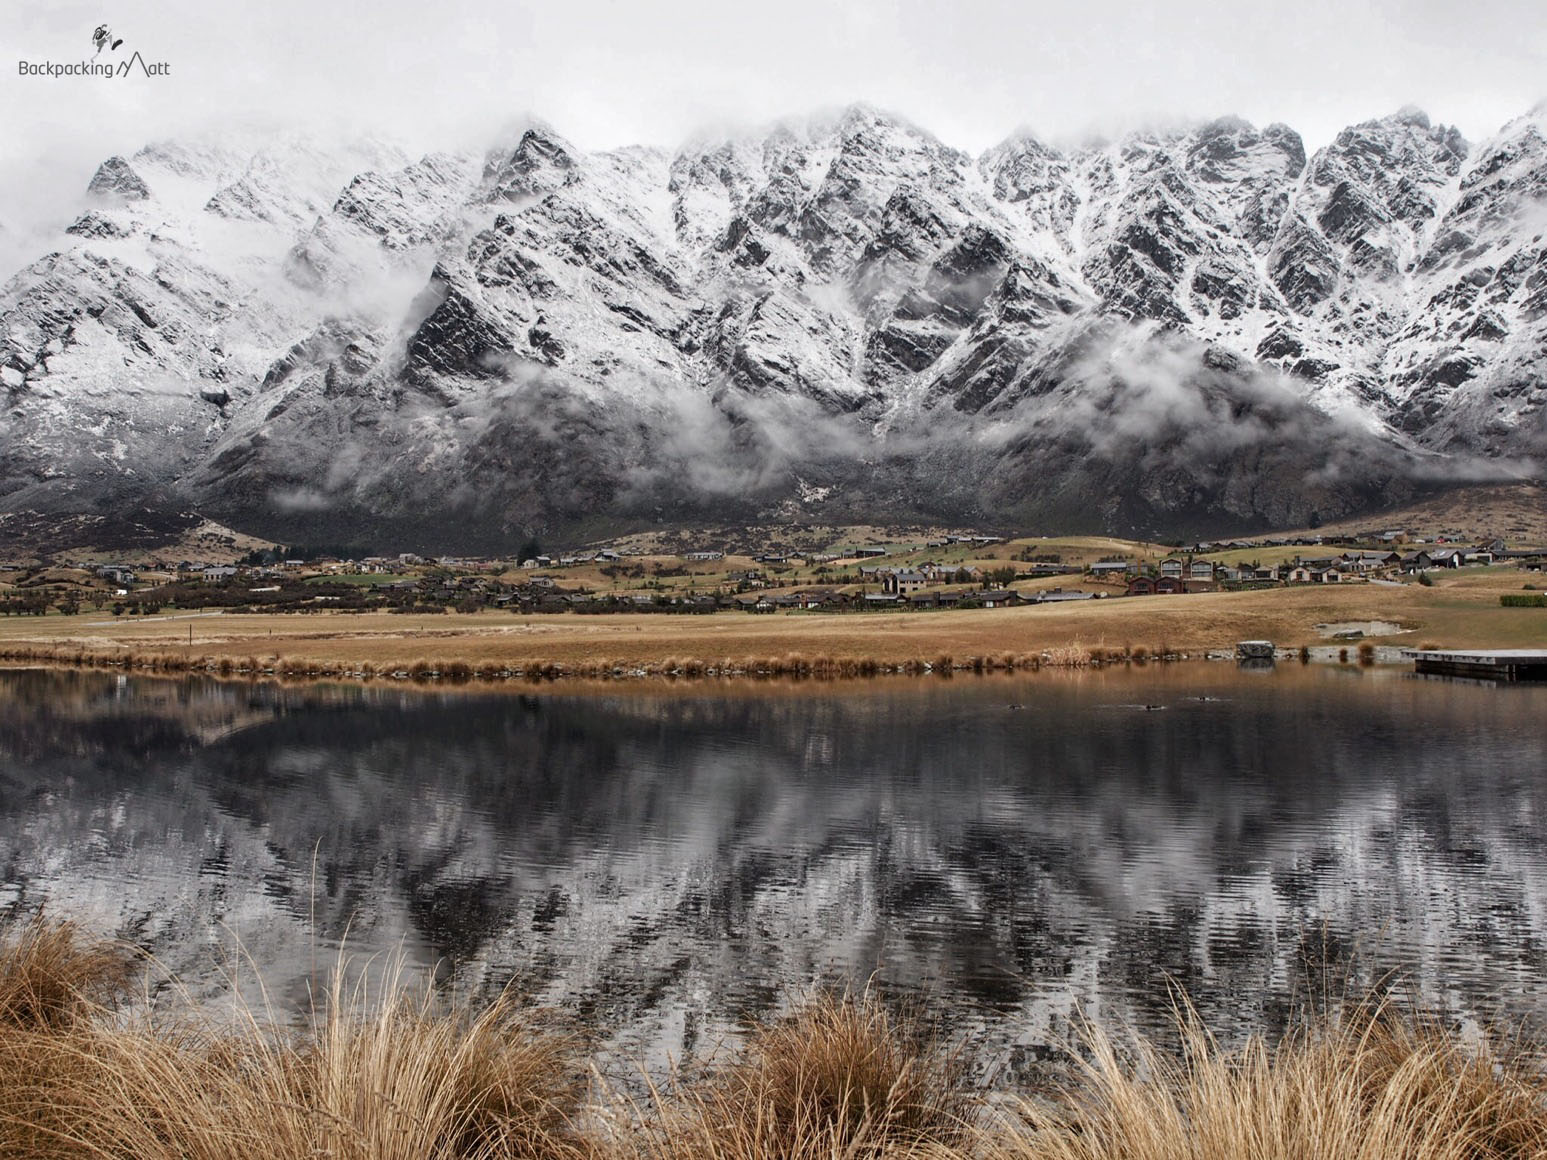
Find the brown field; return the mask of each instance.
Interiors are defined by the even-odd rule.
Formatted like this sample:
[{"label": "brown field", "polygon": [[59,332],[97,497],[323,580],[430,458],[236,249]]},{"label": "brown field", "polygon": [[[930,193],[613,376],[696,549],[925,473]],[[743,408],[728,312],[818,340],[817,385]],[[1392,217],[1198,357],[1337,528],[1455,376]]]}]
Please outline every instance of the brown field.
[{"label": "brown field", "polygon": [[796,657],[820,670],[864,672],[950,660],[957,668],[979,658],[1019,658],[1019,667],[1142,650],[1153,657],[1232,648],[1239,639],[1267,639],[1287,648],[1323,642],[1319,624],[1376,620],[1395,622],[1405,630],[1382,643],[1466,647],[1547,647],[1547,618],[1539,610],[1500,608],[1498,595],[1522,590],[1523,574],[1511,568],[1471,570],[1436,580],[1434,586],[1353,584],[1101,601],[1010,609],[918,612],[675,615],[357,614],[178,614],[140,619],[95,613],[0,620],[0,659],[148,665],[156,657],[194,666],[306,671],[406,671],[416,664],[438,671],[458,662],[473,671],[549,666],[548,676],[621,670],[681,671],[762,669]]}]

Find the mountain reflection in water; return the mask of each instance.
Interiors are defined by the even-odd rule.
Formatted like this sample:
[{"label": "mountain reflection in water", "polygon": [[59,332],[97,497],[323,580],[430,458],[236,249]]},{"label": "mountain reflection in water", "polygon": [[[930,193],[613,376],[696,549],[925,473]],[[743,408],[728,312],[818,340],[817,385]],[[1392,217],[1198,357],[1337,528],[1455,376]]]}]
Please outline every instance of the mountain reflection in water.
[{"label": "mountain reflection in water", "polygon": [[655,686],[618,691],[445,693],[375,687],[251,685],[28,671],[0,672],[0,844],[7,906],[36,905],[142,942],[202,997],[261,978],[278,1004],[299,1004],[342,942],[361,955],[398,948],[447,988],[479,996],[508,983],[582,1014],[621,1046],[683,1054],[712,1033],[823,980],[866,979],[925,995],[952,1027],[979,1027],[1011,1051],[1065,1039],[1074,1012],[1160,1027],[1174,980],[1220,1030],[1273,1029],[1323,970],[1365,985],[1391,969],[1425,1003],[1453,1015],[1540,1019],[1547,915],[1547,689],[1420,681],[1392,671],[1290,667],[1267,675],[1190,665],[1078,674],[789,687]]}]

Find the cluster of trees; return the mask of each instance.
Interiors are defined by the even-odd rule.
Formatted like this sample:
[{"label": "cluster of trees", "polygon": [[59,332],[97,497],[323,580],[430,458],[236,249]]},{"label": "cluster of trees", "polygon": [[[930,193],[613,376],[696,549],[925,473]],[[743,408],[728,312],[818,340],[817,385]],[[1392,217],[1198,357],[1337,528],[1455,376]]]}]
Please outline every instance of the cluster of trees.
[{"label": "cluster of trees", "polygon": [[0,601],[0,612],[7,616],[20,615],[35,615],[40,616],[46,614],[50,605],[50,595],[44,592],[36,592],[23,595],[12,595]]},{"label": "cluster of trees", "polygon": [[368,546],[361,545],[320,543],[312,545],[300,544],[289,547],[280,546],[270,549],[256,549],[241,557],[239,564],[248,567],[262,567],[271,566],[283,560],[294,560],[311,561],[325,558],[343,560],[359,559],[378,554]]}]

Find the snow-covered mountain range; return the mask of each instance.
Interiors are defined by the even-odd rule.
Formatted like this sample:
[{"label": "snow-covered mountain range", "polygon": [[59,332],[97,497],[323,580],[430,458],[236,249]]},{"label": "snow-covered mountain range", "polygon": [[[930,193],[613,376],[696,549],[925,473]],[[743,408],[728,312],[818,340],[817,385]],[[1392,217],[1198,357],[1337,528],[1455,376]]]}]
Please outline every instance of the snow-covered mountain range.
[{"label": "snow-covered mountain range", "polygon": [[0,430],[0,510],[101,510],[127,504],[199,511],[260,534],[446,546],[504,543],[531,530],[731,518],[922,518],[1153,533],[1295,524],[1395,503],[1445,483],[1537,473],[1547,445],[1547,105],[1477,146],[1413,109],[1351,127],[1311,157],[1292,128],[1230,119],[1062,151],[1022,133],[974,158],[895,117],[863,107],[682,147],[585,153],[536,122],[490,150],[414,157],[379,141],[340,145],[292,135],[161,143],[101,163],[73,225],[0,288],[0,356],[7,409]]}]

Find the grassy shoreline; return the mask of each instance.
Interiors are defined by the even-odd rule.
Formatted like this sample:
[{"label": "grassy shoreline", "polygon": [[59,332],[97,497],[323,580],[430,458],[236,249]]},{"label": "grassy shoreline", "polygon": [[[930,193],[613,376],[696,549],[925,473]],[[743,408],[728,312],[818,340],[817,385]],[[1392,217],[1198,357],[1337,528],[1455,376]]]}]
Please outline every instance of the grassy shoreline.
[{"label": "grassy shoreline", "polygon": [[90,940],[69,924],[34,919],[0,943],[0,1155],[20,1158],[133,1157],[137,1160],[297,1160],[306,1156],[352,1160],[824,1160],[897,1156],[955,1160],[1300,1160],[1305,1157],[1500,1160],[1547,1153],[1547,1083],[1540,1056],[1499,1040],[1472,1041],[1378,1003],[1308,1020],[1282,1041],[1224,1049],[1182,1008],[1179,1052],[1091,1027],[1069,1082],[1061,1088],[970,1087],[965,1045],[943,1041],[866,996],[816,995],[781,1020],[750,1026],[737,1049],[631,1096],[602,1081],[581,1038],[547,1015],[501,999],[482,1011],[444,1010],[429,995],[399,989],[368,1002],[346,992],[301,1027],[272,1025],[249,1011],[218,1025],[190,1009],[152,1015],[119,1006],[133,991],[138,967],[126,949]]},{"label": "grassy shoreline", "polygon": [[671,615],[367,614],[175,614],[158,618],[110,618],[98,613],[0,620],[0,661],[157,672],[283,677],[444,679],[449,681],[663,676],[860,676],[951,670],[1006,671],[1229,651],[1241,639],[1267,639],[1288,648],[1330,644],[1324,625],[1385,621],[1401,632],[1373,639],[1382,644],[1469,647],[1547,647],[1547,616],[1537,609],[1499,607],[1499,596],[1520,590],[1520,574],[1506,570],[1441,579],[1432,586],[1318,585],[1260,591],[1104,600],[1017,608],[928,612]]}]

